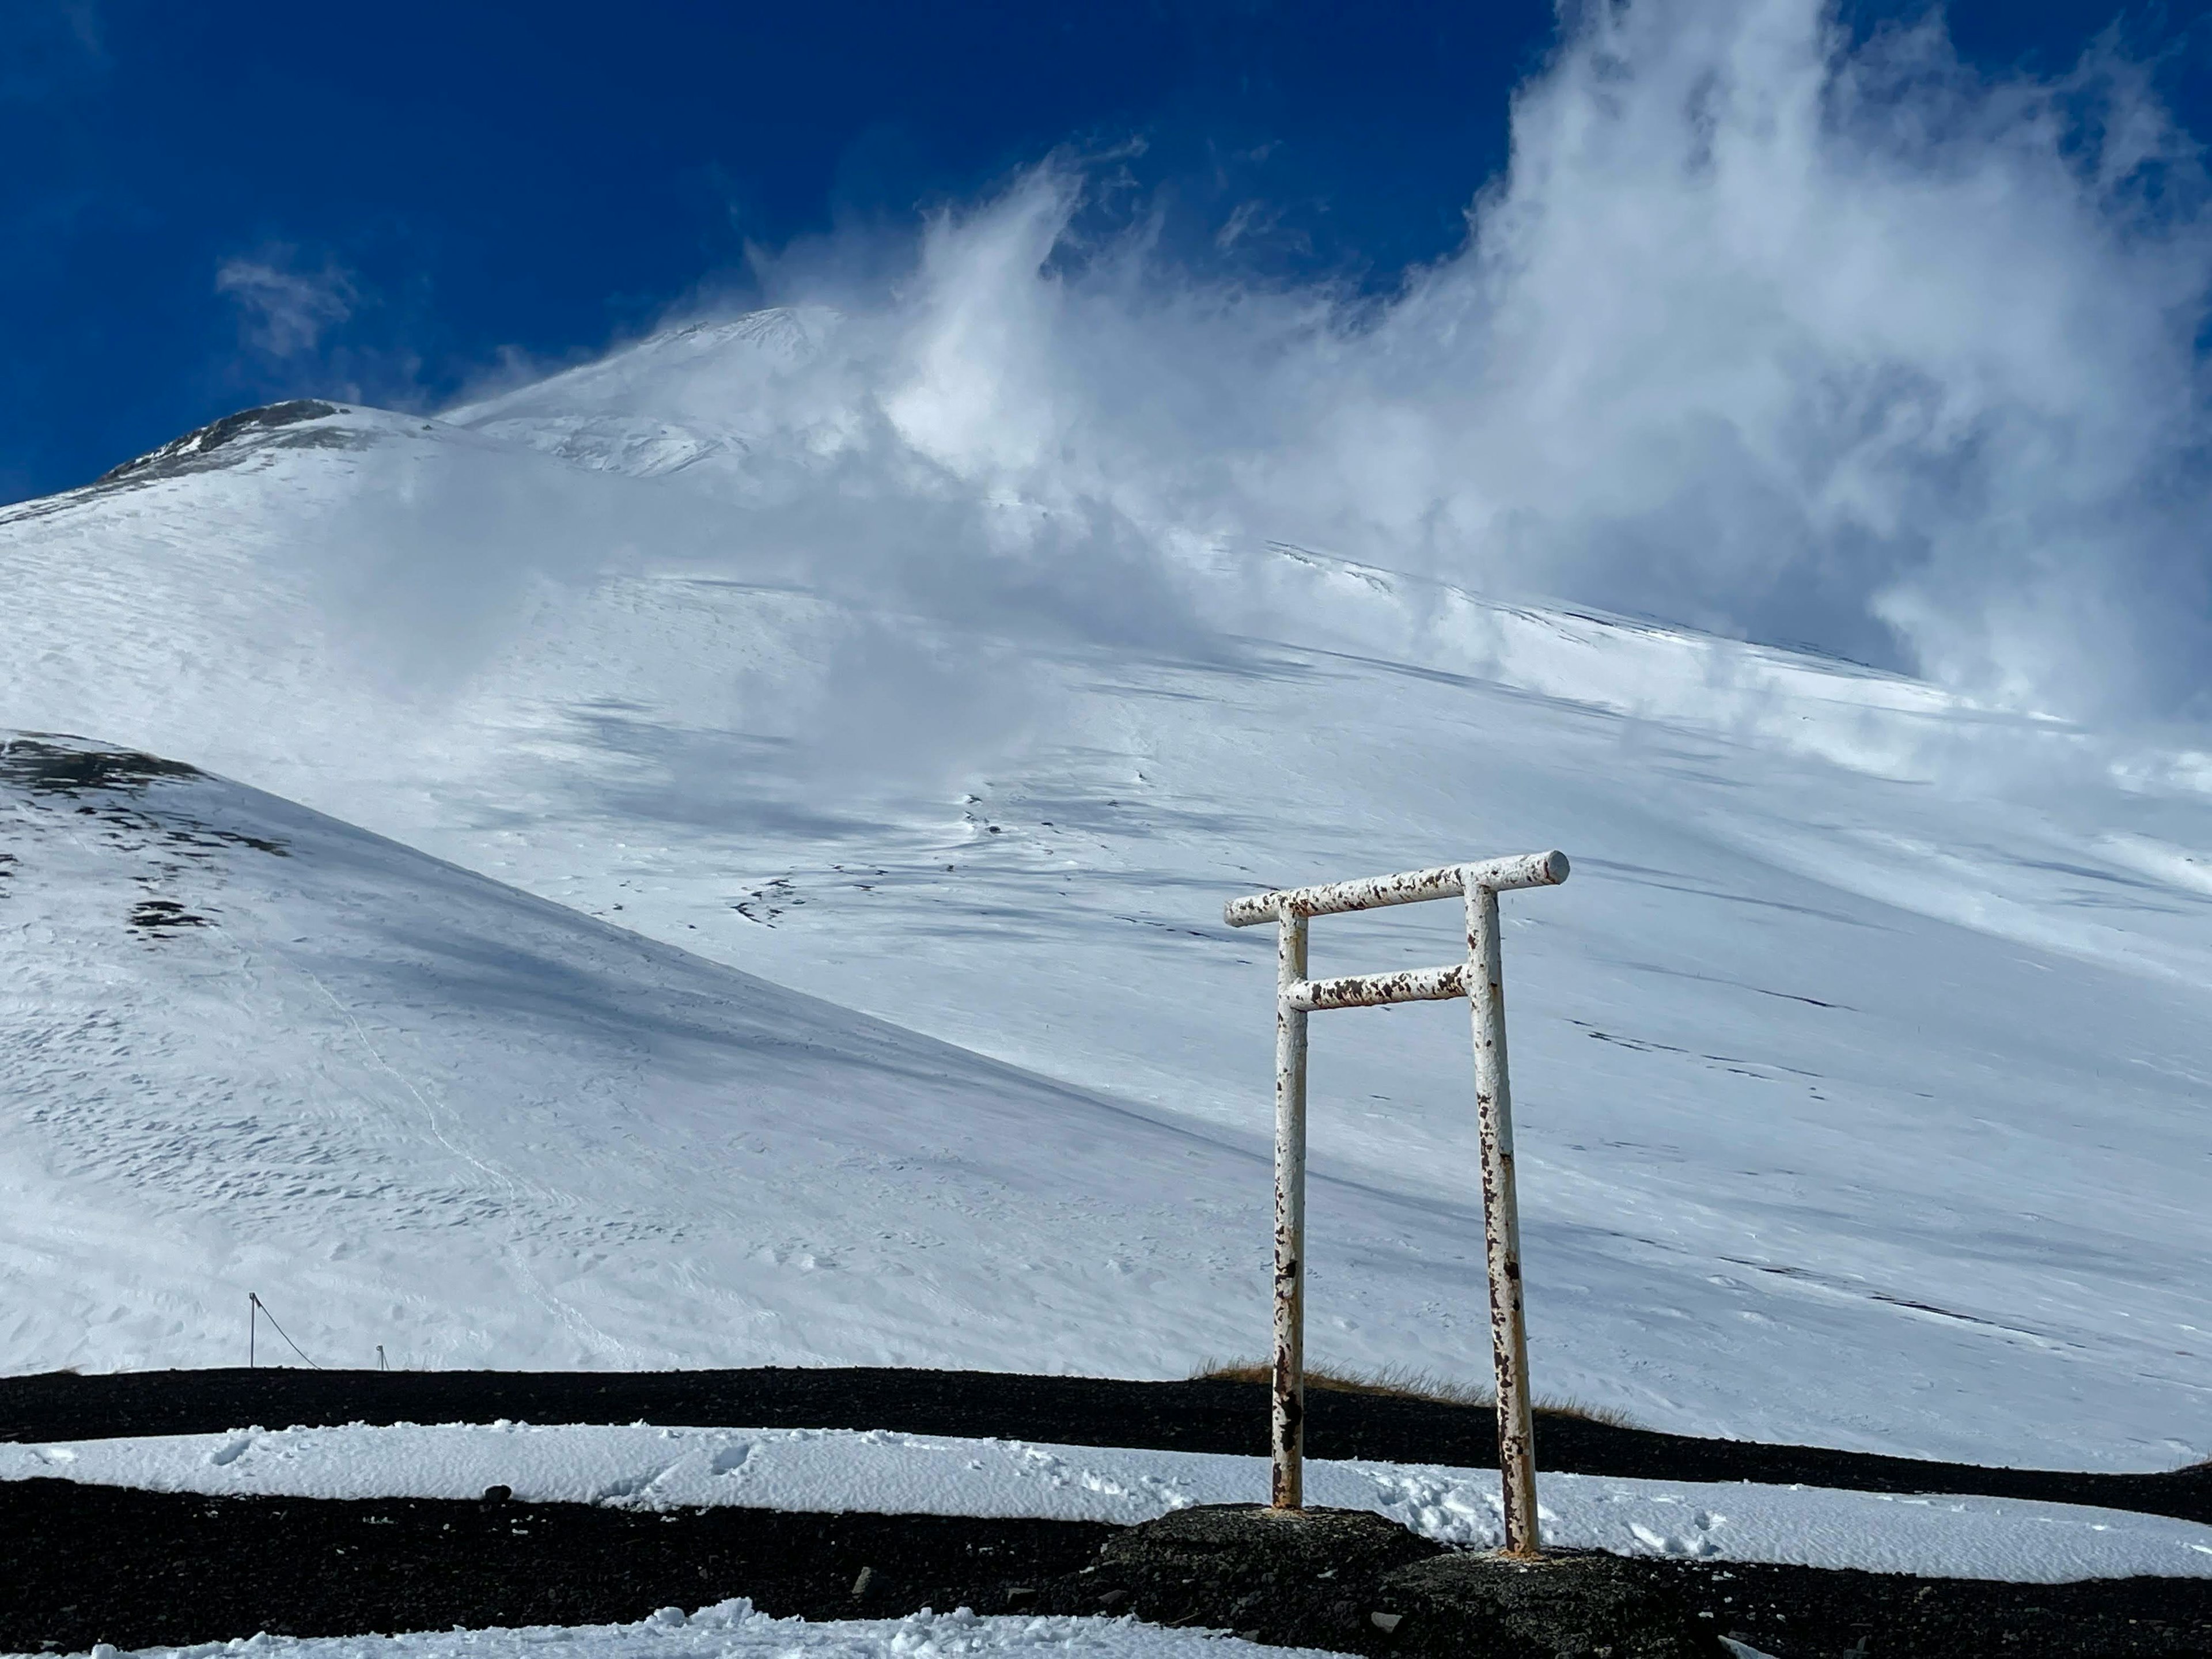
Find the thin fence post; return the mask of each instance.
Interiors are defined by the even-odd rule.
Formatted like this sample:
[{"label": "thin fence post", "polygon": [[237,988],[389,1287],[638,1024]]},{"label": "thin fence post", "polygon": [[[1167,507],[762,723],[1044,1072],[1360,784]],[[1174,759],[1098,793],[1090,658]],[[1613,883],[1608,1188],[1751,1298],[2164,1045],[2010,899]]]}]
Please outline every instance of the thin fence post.
[{"label": "thin fence post", "polygon": [[255,1367],[255,1340],[258,1307],[258,1295],[249,1291],[249,1370]]},{"label": "thin fence post", "polygon": [[1497,894],[1494,889],[1469,881],[1466,888],[1468,991],[1471,1002],[1500,1464],[1504,1498],[1504,1553],[1531,1558],[1541,1551],[1533,1459],[1533,1419],[1529,1393]]},{"label": "thin fence post", "polygon": [[1279,916],[1278,950],[1279,991],[1277,1012],[1274,1273],[1274,1348],[1272,1382],[1272,1500],[1274,1509],[1301,1509],[1304,1425],[1303,1303],[1306,1127],[1307,1012],[1291,1006],[1288,992],[1306,977],[1308,919],[1285,909]]}]

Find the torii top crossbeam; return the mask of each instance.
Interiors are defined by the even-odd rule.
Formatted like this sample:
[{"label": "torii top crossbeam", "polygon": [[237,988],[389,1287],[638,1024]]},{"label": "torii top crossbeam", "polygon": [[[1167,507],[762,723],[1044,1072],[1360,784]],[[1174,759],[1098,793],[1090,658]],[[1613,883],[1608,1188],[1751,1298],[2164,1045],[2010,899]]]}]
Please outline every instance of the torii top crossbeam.
[{"label": "torii top crossbeam", "polygon": [[1496,892],[1561,884],[1567,879],[1571,866],[1565,853],[1554,850],[1346,882],[1265,892],[1231,901],[1224,908],[1224,921],[1233,927],[1297,916],[1308,917],[1381,908],[1459,896],[1477,886]]}]

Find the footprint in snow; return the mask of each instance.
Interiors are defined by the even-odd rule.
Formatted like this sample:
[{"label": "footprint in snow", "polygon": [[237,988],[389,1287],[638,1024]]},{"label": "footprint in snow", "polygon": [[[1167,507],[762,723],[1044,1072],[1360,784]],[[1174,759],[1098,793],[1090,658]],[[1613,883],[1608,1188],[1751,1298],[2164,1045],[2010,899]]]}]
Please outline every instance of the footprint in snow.
[{"label": "footprint in snow", "polygon": [[1654,1553],[1668,1557],[1701,1559],[1717,1554],[1720,1546],[1708,1534],[1716,1527],[1725,1523],[1725,1518],[1700,1510],[1692,1519],[1690,1535],[1672,1537],[1638,1522],[1631,1522],[1629,1530],[1639,1542]]}]

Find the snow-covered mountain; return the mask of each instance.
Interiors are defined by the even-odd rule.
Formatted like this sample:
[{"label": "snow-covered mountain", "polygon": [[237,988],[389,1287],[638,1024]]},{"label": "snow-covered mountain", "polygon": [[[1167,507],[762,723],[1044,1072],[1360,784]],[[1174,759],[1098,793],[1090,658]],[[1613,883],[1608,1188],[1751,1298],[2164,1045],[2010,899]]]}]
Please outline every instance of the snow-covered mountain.
[{"label": "snow-covered mountain", "polygon": [[[555,906],[257,792],[131,751],[21,734],[0,741],[7,831],[9,1094],[0,1223],[11,1358],[99,1364],[241,1357],[240,1286],[262,1287],[283,1329],[322,1364],[369,1364],[380,1340],[396,1361],[621,1365],[960,1358],[1099,1366],[1188,1340],[1192,1306],[1143,1294],[1165,1275],[1218,1305],[1249,1276],[1192,1216],[1243,1218],[1255,1184],[1249,1157],[1107,1101],[811,999]],[[1372,1225],[1391,1224],[1390,1205],[1358,1194]]]},{"label": "snow-covered mountain", "polygon": [[[1985,1459],[2154,1468],[2205,1454],[2212,1206],[2212,763],[1838,662],[1592,613],[1495,602],[1442,580],[1231,535],[1164,532],[1125,492],[1116,520],[947,459],[945,402],[855,388],[834,314],[772,314],[683,331],[437,420],[331,404],[287,404],[0,519],[0,725],[80,733],[223,774],[116,786],[87,814],[18,779],[9,786],[6,990],[7,1365],[197,1364],[234,1358],[250,1288],[311,1352],[507,1364],[887,1359],[1159,1374],[1262,1348],[1272,983],[1269,942],[1222,927],[1220,902],[1243,890],[1559,845],[1576,862],[1565,888],[1511,897],[1506,945],[1537,1384],[1666,1427]],[[1424,1006],[1316,1022],[1313,1354],[1480,1381],[1487,1368],[1465,1018]],[[1450,957],[1454,919],[1421,908],[1316,925],[1316,968],[1352,972]],[[143,837],[199,823],[246,836],[167,878]],[[211,925],[131,927],[132,906],[159,896]]]}]

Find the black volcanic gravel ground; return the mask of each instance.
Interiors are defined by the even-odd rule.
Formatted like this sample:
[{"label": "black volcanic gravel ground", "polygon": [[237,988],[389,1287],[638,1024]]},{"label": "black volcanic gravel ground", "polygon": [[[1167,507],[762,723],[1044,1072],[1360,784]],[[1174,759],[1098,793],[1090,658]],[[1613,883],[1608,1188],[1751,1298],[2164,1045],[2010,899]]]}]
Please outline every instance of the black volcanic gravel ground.
[{"label": "black volcanic gravel ground", "polygon": [[[992,1586],[1079,1571],[1115,1528],[1066,1522],[799,1513],[731,1508],[653,1513],[592,1505],[408,1500],[343,1501],[204,1498],[40,1480],[0,1483],[0,1651],[83,1651],[100,1640],[130,1648],[203,1642],[253,1634],[331,1635],[471,1626],[631,1622],[668,1605],[690,1609],[741,1595],[769,1613],[819,1618],[871,1617],[970,1604]],[[852,1593],[863,1568],[871,1571],[866,1595]]]},{"label": "black volcanic gravel ground", "polygon": [[[769,1613],[874,1617],[966,1604],[984,1612],[1086,1609],[1097,1577],[1082,1571],[1115,1529],[1083,1523],[720,1510],[649,1513],[571,1504],[208,1498],[40,1481],[0,1482],[0,1650],[82,1650],[98,1639],[131,1647],[273,1632],[304,1634],[524,1623],[621,1621],[743,1594]],[[1175,1449],[1265,1453],[1264,1388],[1226,1382],[1136,1382],[974,1373],[791,1370],[645,1374],[343,1372],[268,1370],[0,1378],[0,1438],[21,1441],[359,1422],[495,1420],[872,1428]],[[2134,1579],[2025,1586],[1739,1564],[1653,1562],[1714,1625],[1785,1659],[1833,1655],[2212,1655],[2212,1580]],[[1553,1416],[1539,1425],[1539,1458],[1550,1469],[1686,1480],[1790,1481],[1871,1490],[1972,1492],[2085,1503],[2212,1521],[2212,1471],[2118,1476],[1996,1469],[1675,1437]],[[1483,1466],[1495,1462],[1490,1413],[1478,1407],[1317,1390],[1310,1396],[1309,1453]],[[1099,1611],[1146,1606],[1137,1591]],[[861,1568],[871,1569],[866,1595],[852,1595]]]}]

